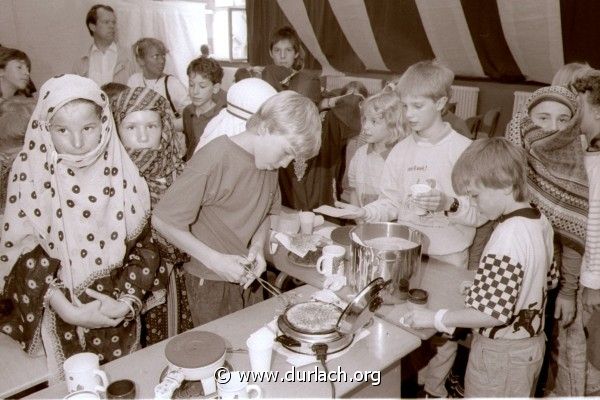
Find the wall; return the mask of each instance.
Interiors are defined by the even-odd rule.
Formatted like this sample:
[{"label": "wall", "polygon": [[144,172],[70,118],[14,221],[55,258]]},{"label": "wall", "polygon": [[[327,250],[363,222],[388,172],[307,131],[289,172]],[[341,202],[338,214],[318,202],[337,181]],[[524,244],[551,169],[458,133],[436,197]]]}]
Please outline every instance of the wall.
[{"label": "wall", "polygon": [[496,134],[501,131],[503,132],[512,115],[513,103],[514,98],[513,93],[516,91],[533,91],[542,86],[533,84],[510,84],[487,81],[470,81],[457,79],[454,84],[466,86],[475,86],[480,88],[478,103],[478,114],[482,114],[486,111],[493,108],[500,107],[501,111]]},{"label": "wall", "polygon": [[92,41],[85,24],[85,17],[90,7],[97,3],[107,4],[115,9],[117,17],[118,43],[129,50],[132,44],[142,37],[154,37],[163,41],[169,50],[165,72],[172,74],[187,83],[186,67],[190,60],[198,56],[201,44],[206,43],[207,37],[204,13],[204,4],[184,1],[161,2],[146,0],[0,0],[0,43],[5,46],[17,48],[27,53],[32,62],[32,78],[38,88],[51,76],[72,71],[74,62],[88,51]]}]

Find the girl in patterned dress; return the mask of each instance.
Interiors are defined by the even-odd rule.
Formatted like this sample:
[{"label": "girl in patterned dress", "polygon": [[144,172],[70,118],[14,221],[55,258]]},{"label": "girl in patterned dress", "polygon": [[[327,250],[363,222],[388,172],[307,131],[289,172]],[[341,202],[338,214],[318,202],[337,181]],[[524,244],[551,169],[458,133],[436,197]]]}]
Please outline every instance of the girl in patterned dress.
[{"label": "girl in patterned dress", "polygon": [[[121,92],[112,102],[112,108],[121,140],[132,159],[147,182],[150,190],[151,206],[155,205],[177,176],[182,172],[184,164],[182,158],[186,151],[176,139],[166,99],[150,88],[136,87]],[[160,272],[169,271],[169,291],[154,292],[144,307],[142,333],[143,345],[150,345],[193,327],[183,277],[183,271],[179,268],[186,259],[184,254],[168,242],[153,228],[152,235],[159,249],[161,258]]]},{"label": "girl in patterned dress", "polygon": [[0,271],[2,295],[0,311],[0,329],[21,344],[23,350],[34,356],[44,347],[52,380],[62,377],[62,362],[71,355],[85,351],[98,354],[101,361],[106,362],[132,352],[139,347],[140,333],[139,313],[145,293],[162,284],[156,275],[159,264],[158,252],[153,242],[149,225],[150,201],[148,186],[118,140],[107,97],[92,80],[74,75],[63,75],[48,80],[41,89],[40,97],[27,129],[23,149],[13,164],[9,185],[0,248]]}]

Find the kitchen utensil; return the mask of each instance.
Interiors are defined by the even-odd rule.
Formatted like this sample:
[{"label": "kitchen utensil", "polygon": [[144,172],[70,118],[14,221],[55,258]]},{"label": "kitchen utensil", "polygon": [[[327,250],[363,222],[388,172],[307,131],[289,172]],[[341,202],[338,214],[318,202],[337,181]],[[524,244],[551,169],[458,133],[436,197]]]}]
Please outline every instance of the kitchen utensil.
[{"label": "kitchen utensil", "polygon": [[[378,223],[366,223],[354,227],[351,232],[353,257],[350,267],[346,273],[348,283],[355,292],[359,292],[377,277],[392,281],[382,294],[385,304],[397,304],[405,301],[407,294],[400,291],[400,284],[407,282],[410,278],[421,266],[421,247],[423,236],[420,231],[397,223],[380,222]],[[387,238],[398,238],[412,242],[414,246],[401,249],[379,248],[369,245],[377,240]]]},{"label": "kitchen utensil", "polygon": [[209,332],[201,331],[190,331],[176,336],[167,343],[165,350],[165,355],[168,362],[169,371],[166,376],[155,388],[155,398],[170,398],[175,390],[180,386],[183,380],[194,381],[201,381],[206,394],[214,393],[216,389],[214,377],[215,370],[224,365],[226,350],[226,343],[219,335]]},{"label": "kitchen utensil", "polygon": [[[277,320],[277,324],[281,333],[276,339],[286,348],[296,353],[312,355],[316,354],[316,345],[326,345],[326,354],[332,354],[341,351],[350,346],[354,338],[354,334],[368,322],[377,308],[382,304],[382,300],[379,296],[380,291],[386,287],[387,283],[381,278],[377,278],[367,285],[344,310],[334,304],[316,301],[295,304],[289,307]],[[317,324],[311,325],[313,320],[316,320]],[[305,311],[306,319],[302,318]]]}]

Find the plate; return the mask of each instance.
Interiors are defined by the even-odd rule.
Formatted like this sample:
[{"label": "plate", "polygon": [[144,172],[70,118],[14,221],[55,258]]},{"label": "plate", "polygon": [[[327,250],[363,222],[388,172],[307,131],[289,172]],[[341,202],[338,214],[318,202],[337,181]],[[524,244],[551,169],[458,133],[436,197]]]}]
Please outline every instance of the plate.
[{"label": "plate", "polygon": [[334,229],[331,234],[331,239],[337,244],[344,246],[351,246],[350,231],[356,226],[352,225],[348,225],[346,226],[342,226]]},{"label": "plate", "polygon": [[327,205],[322,205],[317,208],[313,209],[313,213],[314,212],[326,215],[337,218],[348,218],[354,216],[355,212],[347,210],[342,208],[338,208]]}]

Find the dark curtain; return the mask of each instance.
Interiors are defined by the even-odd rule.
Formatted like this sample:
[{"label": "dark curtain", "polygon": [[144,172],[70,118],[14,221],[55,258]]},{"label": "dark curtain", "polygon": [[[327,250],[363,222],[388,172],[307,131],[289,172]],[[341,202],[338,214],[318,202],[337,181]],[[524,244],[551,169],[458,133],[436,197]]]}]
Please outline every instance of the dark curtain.
[{"label": "dark curtain", "polygon": [[[269,39],[272,32],[281,27],[286,26],[292,26],[288,19],[281,10],[276,0],[247,0],[246,7],[248,26],[248,60],[251,65],[265,65],[273,63],[269,54]],[[314,69],[321,69],[320,65],[308,51],[306,51],[305,60],[305,68]]]},{"label": "dark curtain", "polygon": [[500,17],[496,1],[466,0],[461,0],[462,6],[475,48],[485,74],[492,79],[503,82],[514,82],[525,81],[525,77],[522,74],[513,56],[505,39],[501,24]]},{"label": "dark curtain", "polygon": [[561,10],[561,21],[564,59],[565,63],[587,61],[593,68],[600,68],[600,52],[599,48],[600,32],[600,1],[596,0],[561,0],[560,4]]}]

